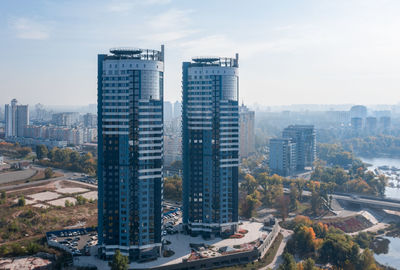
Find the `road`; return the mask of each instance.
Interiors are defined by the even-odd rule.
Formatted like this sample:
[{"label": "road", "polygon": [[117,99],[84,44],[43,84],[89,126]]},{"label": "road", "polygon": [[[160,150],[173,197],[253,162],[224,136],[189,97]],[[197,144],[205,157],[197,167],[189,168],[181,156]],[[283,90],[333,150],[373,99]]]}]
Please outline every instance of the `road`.
[{"label": "road", "polygon": [[[344,195],[332,194],[333,199],[345,201],[357,204],[364,206],[380,207],[385,209],[392,210],[400,211],[400,202],[385,201],[377,197],[376,199],[368,198],[364,198],[356,196],[350,194],[348,195]],[[303,191],[303,196],[311,196],[311,192],[309,191]],[[285,187],[284,192],[289,194],[290,190],[286,188]]]}]

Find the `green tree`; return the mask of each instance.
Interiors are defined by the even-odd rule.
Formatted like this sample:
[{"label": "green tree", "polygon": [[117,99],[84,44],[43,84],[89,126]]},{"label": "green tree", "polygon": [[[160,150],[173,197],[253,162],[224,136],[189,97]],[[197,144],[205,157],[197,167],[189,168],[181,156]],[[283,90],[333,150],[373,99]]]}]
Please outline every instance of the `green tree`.
[{"label": "green tree", "polygon": [[259,199],[260,195],[258,191],[255,191],[251,194],[246,196],[244,201],[241,203],[240,208],[240,212],[243,217],[248,218],[254,217],[256,213],[256,209],[260,206],[261,206],[261,203]]},{"label": "green tree", "polygon": [[48,150],[46,146],[44,145],[37,145],[36,148],[36,155],[39,160],[43,160],[42,159],[47,157],[48,153]]},{"label": "green tree", "polygon": [[366,270],[376,270],[380,269],[376,264],[373,253],[368,248],[364,250],[359,259],[358,266],[357,268],[359,269]]},{"label": "green tree", "polygon": [[318,268],[316,267],[315,266],[315,261],[311,258],[306,259],[302,264],[303,268],[303,270],[315,270]]},{"label": "green tree", "polygon": [[18,203],[17,202],[18,206],[25,206],[26,205],[26,201],[24,197],[25,196],[21,196],[20,198],[19,196]]},{"label": "green tree", "polygon": [[182,179],[176,175],[172,177],[166,177],[164,180],[164,193],[165,199],[170,200],[177,201],[181,201],[182,199]]},{"label": "green tree", "polygon": [[53,170],[49,167],[44,170],[45,179],[50,179],[53,175],[54,174]]},{"label": "green tree", "polygon": [[39,245],[37,243],[33,242],[29,242],[26,248],[26,249],[29,254],[36,254],[40,249]]},{"label": "green tree", "polygon": [[118,250],[116,250],[114,255],[113,258],[112,262],[109,262],[110,268],[111,266],[111,270],[128,270],[128,265],[129,261],[127,256],[122,255],[120,251]]},{"label": "green tree", "polygon": [[296,270],[297,268],[295,260],[292,254],[286,252],[286,253],[283,254],[283,261],[281,265],[280,265],[278,269],[281,270]]}]

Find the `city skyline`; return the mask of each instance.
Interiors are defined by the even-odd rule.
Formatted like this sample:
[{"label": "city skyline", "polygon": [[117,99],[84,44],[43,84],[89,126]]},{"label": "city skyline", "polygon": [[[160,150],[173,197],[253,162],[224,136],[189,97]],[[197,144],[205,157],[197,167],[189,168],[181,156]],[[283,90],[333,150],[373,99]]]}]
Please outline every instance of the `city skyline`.
[{"label": "city skyline", "polygon": [[[3,105],[15,97],[29,104],[41,103],[55,105],[62,103],[69,105],[83,105],[95,102],[95,67],[93,63],[98,52],[106,53],[108,48],[118,46],[132,46],[154,48],[164,43],[166,47],[166,64],[165,100],[180,100],[180,62],[195,55],[230,55],[237,51],[241,56],[241,88],[245,89],[239,99],[249,105],[256,103],[266,105],[350,103],[355,104],[389,104],[398,103],[390,97],[397,90],[399,61],[394,61],[400,57],[397,48],[400,42],[396,35],[392,35],[400,24],[397,13],[400,3],[393,1],[313,1],[277,3],[266,1],[256,1],[251,5],[244,4],[226,5],[227,1],[220,1],[211,5],[170,0],[119,1],[54,2],[45,1],[29,2],[2,2],[0,10],[0,22],[3,41],[0,45],[3,62],[0,66],[0,77],[4,94],[0,100]],[[201,14],[206,13],[209,19],[204,21]],[[257,33],[247,30],[257,28]],[[223,21],[230,23],[217,23]]]}]

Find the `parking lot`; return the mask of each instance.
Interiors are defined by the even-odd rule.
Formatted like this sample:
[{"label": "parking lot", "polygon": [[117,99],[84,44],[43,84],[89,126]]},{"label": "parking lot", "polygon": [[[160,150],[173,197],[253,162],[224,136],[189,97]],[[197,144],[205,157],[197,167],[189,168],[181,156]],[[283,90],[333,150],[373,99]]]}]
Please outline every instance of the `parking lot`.
[{"label": "parking lot", "polygon": [[163,225],[162,236],[166,236],[168,234],[173,234],[178,233],[180,229],[179,227],[182,220],[182,214],[181,207],[176,207],[167,203],[163,205],[165,210],[166,210],[163,214]]},{"label": "parking lot", "polygon": [[86,255],[90,255],[89,252],[91,246],[97,245],[97,231],[92,228],[87,228],[85,229],[77,229],[57,231],[49,232],[46,234],[48,243],[49,245],[60,248],[70,253],[75,256]]}]

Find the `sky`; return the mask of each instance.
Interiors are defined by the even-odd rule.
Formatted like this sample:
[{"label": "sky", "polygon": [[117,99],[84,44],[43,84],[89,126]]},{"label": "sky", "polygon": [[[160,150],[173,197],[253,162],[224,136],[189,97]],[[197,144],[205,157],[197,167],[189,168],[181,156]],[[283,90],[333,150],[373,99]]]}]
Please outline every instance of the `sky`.
[{"label": "sky", "polygon": [[165,100],[181,100],[181,62],[190,60],[194,56],[215,56],[234,57],[234,53],[239,53],[240,77],[240,103],[265,105],[312,104],[393,104],[399,102],[400,78],[400,1],[396,0],[205,0],[198,1],[188,0],[71,0],[67,1],[57,0],[0,0],[0,104],[8,103],[12,98],[17,98],[21,104],[70,105],[84,105],[96,102],[97,90],[97,54],[107,53],[111,47],[133,47],[159,49],[161,44],[165,44],[166,51],[165,66]]}]

